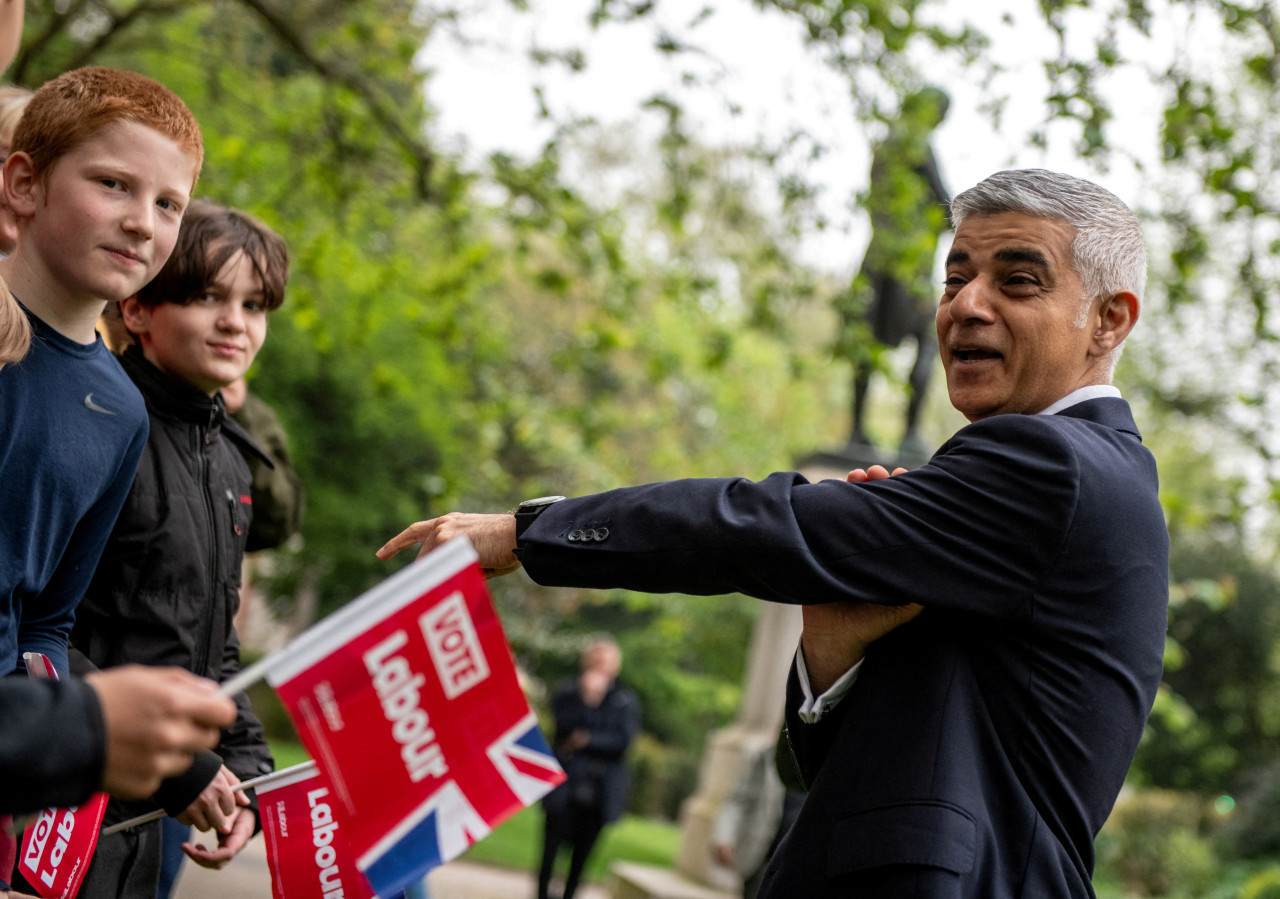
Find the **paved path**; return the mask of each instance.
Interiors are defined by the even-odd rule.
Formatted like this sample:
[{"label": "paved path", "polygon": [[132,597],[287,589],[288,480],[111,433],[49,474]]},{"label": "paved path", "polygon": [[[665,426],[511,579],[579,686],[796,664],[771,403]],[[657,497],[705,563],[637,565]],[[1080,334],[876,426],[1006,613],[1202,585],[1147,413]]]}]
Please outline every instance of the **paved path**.
[{"label": "paved path", "polygon": [[[185,862],[175,893],[175,899],[271,899],[271,889],[263,839],[260,834],[227,868],[216,872],[203,869],[189,862]],[[535,878],[526,872],[512,871],[460,861],[455,861],[436,869],[428,878],[432,899],[534,899],[536,892]],[[585,886],[576,893],[578,899],[608,899],[610,893],[602,887]]]}]

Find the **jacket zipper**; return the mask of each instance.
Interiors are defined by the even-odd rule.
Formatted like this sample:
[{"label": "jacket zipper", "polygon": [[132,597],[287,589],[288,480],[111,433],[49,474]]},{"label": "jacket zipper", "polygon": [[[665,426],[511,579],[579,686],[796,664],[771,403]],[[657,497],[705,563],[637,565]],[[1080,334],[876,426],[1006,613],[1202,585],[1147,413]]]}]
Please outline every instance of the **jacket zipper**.
[{"label": "jacket zipper", "polygon": [[[197,644],[196,664],[193,668],[193,673],[204,676],[209,662],[209,648],[212,632],[214,612],[217,602],[217,568],[218,556],[215,511],[209,484],[206,448],[211,441],[212,426],[216,409],[210,411],[210,423],[203,429],[196,427],[196,448],[198,485],[206,516],[208,559],[208,574],[207,605],[203,619],[202,638]],[[221,669],[215,673],[215,680],[221,679]]]}]

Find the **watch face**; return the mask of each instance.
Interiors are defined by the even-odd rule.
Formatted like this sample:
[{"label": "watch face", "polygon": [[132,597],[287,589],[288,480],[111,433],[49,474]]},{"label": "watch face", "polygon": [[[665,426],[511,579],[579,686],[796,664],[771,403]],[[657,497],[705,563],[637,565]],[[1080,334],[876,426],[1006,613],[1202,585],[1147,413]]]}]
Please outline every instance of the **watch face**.
[{"label": "watch face", "polygon": [[559,501],[566,497],[557,495],[555,496],[548,496],[527,500],[521,503],[518,507],[517,512],[530,512],[537,511]]}]

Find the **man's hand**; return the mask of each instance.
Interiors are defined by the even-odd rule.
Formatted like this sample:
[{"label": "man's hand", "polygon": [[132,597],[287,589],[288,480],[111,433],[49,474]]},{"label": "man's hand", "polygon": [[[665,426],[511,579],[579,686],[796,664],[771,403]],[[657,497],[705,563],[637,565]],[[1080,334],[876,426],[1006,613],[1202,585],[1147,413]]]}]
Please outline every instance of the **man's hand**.
[{"label": "man's hand", "polygon": [[[801,643],[811,688],[816,696],[822,694],[842,675],[862,658],[868,645],[920,613],[924,607],[917,604],[893,606],[862,602],[840,602],[820,605],[807,605],[802,608],[803,628]],[[854,469],[846,477],[847,482],[857,484],[884,479],[892,476],[884,466],[874,465],[867,469]],[[891,472],[896,476],[908,470],[900,467]]]},{"label": "man's hand", "polygon": [[[865,483],[890,477],[890,473],[884,466],[874,465],[867,469],[854,469],[847,474],[846,481],[850,483]],[[895,476],[907,472],[907,468],[898,467],[891,473]]]},{"label": "man's hand", "polygon": [[470,538],[479,556],[479,563],[487,577],[496,577],[513,571],[521,565],[514,553],[516,546],[515,518],[513,514],[484,514],[450,513],[442,517],[415,523],[388,542],[376,552],[377,558],[386,561],[408,546],[420,543],[419,558],[448,540],[464,535]]},{"label": "man's hand", "polygon": [[863,658],[867,646],[894,629],[917,616],[923,609],[922,605],[914,604],[895,606],[864,602],[845,601],[802,607],[803,628],[801,643],[811,688],[816,696],[826,691],[842,675]]},{"label": "man's hand", "polygon": [[253,834],[255,825],[255,814],[250,808],[238,808],[227,832],[217,834],[217,848],[207,848],[193,842],[184,842],[181,847],[186,855],[194,862],[203,867],[216,870],[225,867],[246,845]]},{"label": "man's hand", "polygon": [[250,800],[243,791],[237,791],[233,788],[240,783],[240,779],[224,765],[200,794],[177,819],[180,823],[192,826],[201,831],[215,830],[221,835],[229,834],[239,808],[250,806]]},{"label": "man's hand", "polygon": [[158,668],[128,665],[90,674],[85,679],[98,695],[105,723],[107,742],[102,788],[116,798],[142,799],[154,794],[163,779],[189,769],[194,754],[217,745],[221,729],[233,723],[237,712],[233,701],[217,694],[217,684],[178,668]]}]

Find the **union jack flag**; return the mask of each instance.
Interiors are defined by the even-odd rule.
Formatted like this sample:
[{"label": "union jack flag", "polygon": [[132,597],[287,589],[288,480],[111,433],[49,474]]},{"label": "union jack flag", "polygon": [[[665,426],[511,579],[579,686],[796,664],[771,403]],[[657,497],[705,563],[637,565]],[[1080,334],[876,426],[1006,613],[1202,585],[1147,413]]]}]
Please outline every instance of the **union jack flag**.
[{"label": "union jack flag", "polygon": [[530,712],[489,747],[487,755],[514,795],[526,806],[543,797],[555,786],[564,781],[565,775],[542,734],[534,714]]},{"label": "union jack flag", "polygon": [[[485,816],[468,799],[462,788],[453,780],[441,788],[397,829],[358,860],[357,864],[379,896],[388,894],[427,862],[434,867],[459,855],[491,832]],[[564,774],[541,733],[534,714],[530,712],[491,744],[485,754],[510,793],[505,810],[497,811],[493,801],[501,791],[486,791],[488,802],[482,803],[489,815],[499,814],[502,819],[539,799],[564,780]]]}]

